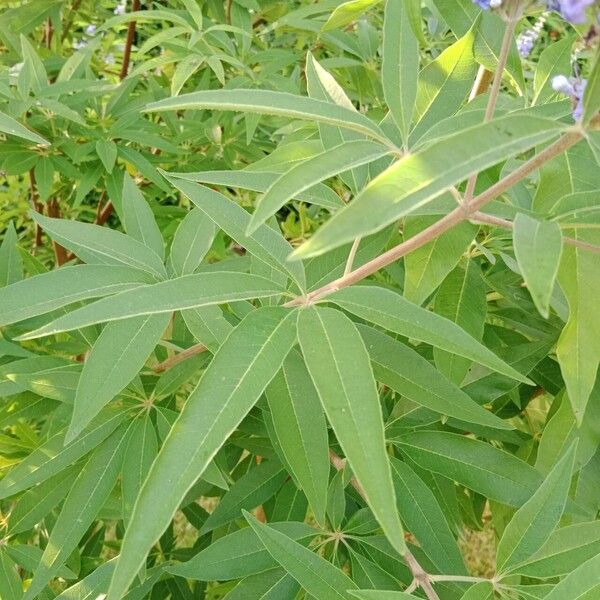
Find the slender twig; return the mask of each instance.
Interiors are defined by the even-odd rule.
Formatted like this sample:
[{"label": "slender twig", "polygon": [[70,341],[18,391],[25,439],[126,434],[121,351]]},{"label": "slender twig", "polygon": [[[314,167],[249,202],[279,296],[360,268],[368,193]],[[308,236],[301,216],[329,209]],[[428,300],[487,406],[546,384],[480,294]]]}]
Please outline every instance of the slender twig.
[{"label": "slender twig", "polygon": [[[506,25],[498,59],[498,63],[493,80],[484,117],[484,122],[490,121],[494,114],[505,69],[517,22],[517,19],[510,19]],[[475,189],[477,181],[477,174],[474,174],[467,182],[465,194],[465,202],[468,204],[472,199]]]},{"label": "slender twig", "polygon": [[[66,249],[62,245],[58,244],[55,240],[52,240],[53,247],[55,256],[55,261],[57,266],[61,266],[70,260],[69,256]],[[56,218],[60,218],[61,214],[60,208],[57,200],[54,198],[47,203],[47,212],[49,217]]]},{"label": "slender twig", "polygon": [[[136,30],[136,21],[133,20],[128,23],[127,35],[124,49],[122,66],[119,77],[122,81],[126,77],[128,73],[132,47]],[[132,0],[131,5],[131,12],[136,12],[140,10],[140,0]]]},{"label": "slender twig", "polygon": [[[411,585],[412,591],[418,587],[421,587],[429,600],[439,600],[439,597],[433,588],[431,584],[432,579],[422,567],[409,549],[407,547],[403,557],[413,576],[413,581]],[[342,470],[346,464],[346,460],[341,458],[330,448],[329,453],[330,461],[336,470]],[[350,483],[361,497],[367,502],[367,497],[364,489],[355,477],[351,477]]]},{"label": "slender twig", "polygon": [[358,236],[354,241],[350,250],[347,260],[344,272],[344,275],[346,275],[352,271],[354,261],[362,238]]},{"label": "slender twig", "polygon": [[207,348],[202,344],[196,344],[156,365],[153,368],[153,372],[160,373],[168,370],[180,363],[207,350]]},{"label": "slender twig", "polygon": [[468,219],[472,212],[476,212],[486,204],[500,195],[551,159],[583,139],[584,135],[580,130],[571,130],[562,137],[473,199],[469,207],[459,206],[426,229],[340,278],[304,296],[295,298],[284,305],[287,306],[298,306],[312,303],[323,298],[340,289],[354,284],[420,247],[428,243],[461,222]]},{"label": "slender twig", "polygon": [[[477,211],[470,216],[469,220],[476,223],[493,225],[507,229],[514,229],[514,222],[512,221]],[[568,237],[563,237],[562,240],[565,244],[595,253],[600,254],[600,246],[572,238]]]},{"label": "slender twig", "polygon": [[[44,209],[44,205],[40,202],[34,170],[33,168],[29,170],[30,192],[30,200],[33,210],[43,215]],[[36,222],[35,229],[35,233],[34,250],[42,245],[42,227]]]}]

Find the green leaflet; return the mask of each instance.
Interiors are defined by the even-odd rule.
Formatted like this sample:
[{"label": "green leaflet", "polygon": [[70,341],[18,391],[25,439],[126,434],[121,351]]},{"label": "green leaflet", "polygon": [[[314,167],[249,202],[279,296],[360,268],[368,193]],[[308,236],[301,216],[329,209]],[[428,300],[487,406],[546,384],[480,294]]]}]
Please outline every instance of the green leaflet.
[{"label": "green leaflet", "polygon": [[293,600],[296,598],[300,588],[297,582],[281,568],[275,568],[249,576],[240,581],[233,590],[226,595],[223,600],[245,600],[249,598],[257,600]]},{"label": "green leaflet", "polygon": [[494,447],[487,443],[453,433],[423,431],[401,435],[394,443],[416,463],[423,468],[440,474],[490,498],[511,506],[521,506],[535,493],[542,481],[542,476],[531,466],[513,455]]},{"label": "green leaflet", "polygon": [[347,590],[357,589],[355,583],[339,569],[319,556],[270,526],[261,523],[249,513],[244,512],[246,519],[271,556],[294,578],[307,593],[321,600],[352,600]]},{"label": "green leaflet", "polygon": [[158,279],[164,278],[166,274],[164,266],[158,254],[134,238],[111,229],[92,224],[46,217],[34,212],[32,217],[54,240],[73,252],[86,263],[90,263],[129,266],[148,273]]},{"label": "green leaflet", "polygon": [[[252,528],[246,527],[215,540],[211,545],[204,549],[187,562],[168,567],[168,571],[173,574],[192,579],[204,581],[240,579],[273,568],[278,562],[270,555]],[[270,527],[280,532],[290,539],[304,545],[308,544],[320,532],[304,523],[296,522],[283,522],[279,523],[271,523]]]},{"label": "green leaflet", "polygon": [[[106,296],[154,282],[153,278],[147,274],[131,267],[106,265],[77,265],[65,267],[22,280],[0,289],[0,324],[6,325],[43,314],[81,300]],[[28,302],[23,302],[23,298],[28,298]]]},{"label": "green leaflet", "polygon": [[383,49],[382,82],[385,101],[396,124],[402,134],[403,140],[407,140],[416,100],[419,63],[419,44],[411,25],[409,2],[400,2],[386,1],[383,34]]},{"label": "green leaflet", "polygon": [[350,590],[350,595],[361,600],[415,600],[419,597],[404,592],[396,591],[374,590],[360,590],[356,591]]},{"label": "green leaflet", "polygon": [[554,121],[529,116],[510,115],[465,129],[434,142],[422,149],[399,160],[374,179],[352,203],[337,213],[302,246],[293,253],[296,258],[305,258],[321,254],[358,237],[373,233],[430,202],[450,187],[497,163],[554,137],[563,130],[563,126]]},{"label": "green leaflet", "polygon": [[522,382],[529,383],[528,379],[504,362],[486,347],[468,334],[456,324],[442,317],[413,304],[396,292],[377,286],[361,286],[344,288],[328,296],[328,300],[359,317],[391,331],[412,339],[424,342],[474,361],[502,374]]},{"label": "green leaflet", "polygon": [[223,315],[222,310],[217,306],[209,305],[207,306],[185,310],[181,312],[183,318],[188,328],[197,341],[205,345],[210,352],[214,353],[229,334],[232,328],[232,326]]},{"label": "green leaflet", "polygon": [[44,146],[49,146],[51,143],[46,140],[8,115],[0,111],[0,132],[15,136]]},{"label": "green leaflet", "polygon": [[8,555],[5,550],[0,550],[0,598],[6,598],[12,600],[20,600],[23,595],[21,578],[19,576],[17,566]]},{"label": "green leaflet", "polygon": [[178,275],[192,274],[199,265],[213,243],[216,233],[216,229],[212,220],[200,209],[194,207],[184,218],[177,229],[171,246],[169,260],[174,272]]},{"label": "green leaflet", "polygon": [[84,456],[110,435],[121,423],[125,417],[125,411],[121,409],[106,409],[96,417],[88,427],[85,433],[68,445],[64,444],[64,431],[56,434],[34,451],[4,476],[0,483],[0,498],[5,498],[13,495],[45,480],[65,469]]},{"label": "green leaflet", "polygon": [[18,238],[12,220],[4,233],[4,238],[0,246],[0,288],[17,282],[23,278],[23,262],[18,250]]},{"label": "green leaflet", "polygon": [[445,517],[433,493],[408,464],[393,458],[391,459],[392,475],[396,492],[396,497],[399,513],[406,528],[414,535],[422,549],[440,573],[467,574],[457,542],[451,532]]},{"label": "green leaflet", "polygon": [[124,424],[94,451],[79,474],[66,498],[59,516],[52,530],[49,541],[31,584],[25,596],[26,600],[33,600],[53,577],[75,548],[105,502],[114,486],[120,471],[128,437],[128,424]]},{"label": "green leaflet", "polygon": [[515,254],[526,284],[534,302],[538,310],[543,317],[548,318],[550,302],[559,267],[562,249],[562,236],[558,222],[540,221],[530,217],[523,213],[519,213],[514,220],[514,229],[513,238]]},{"label": "green leaflet", "polygon": [[163,239],[153,214],[144,197],[128,173],[125,173],[123,182],[122,203],[123,225],[128,235],[139,241],[159,256],[161,260],[164,260],[164,244]]},{"label": "green leaflet", "polygon": [[80,328],[92,324],[162,313],[169,313],[173,311],[223,303],[231,301],[271,296],[281,294],[282,290],[277,285],[262,277],[245,273],[225,272],[211,272],[184,276],[124,292],[98,301],[75,310],[24,336],[19,339],[30,339]]},{"label": "green leaflet", "polygon": [[[600,572],[600,553],[582,564],[556,585],[550,593],[543,598],[546,600],[593,600],[593,597],[597,594],[599,585],[598,576],[598,572]],[[596,594],[585,595],[593,589]]]},{"label": "green leaflet", "polygon": [[509,570],[515,565],[523,562],[542,547],[558,524],[566,504],[572,476],[577,446],[575,441],[564,455],[555,465],[536,492],[515,514],[504,531],[497,550],[496,566],[499,573]]},{"label": "green leaflet", "polygon": [[403,531],[395,506],[395,495],[391,479],[389,460],[386,452],[380,402],[366,348],[354,324],[341,312],[327,308],[307,308],[300,311],[298,317],[298,338],[305,361],[330,423],[356,477],[363,488],[369,505],[393,547],[402,554],[405,550]]},{"label": "green leaflet", "polygon": [[122,493],[123,513],[125,524],[129,523],[136,499],[142,487],[143,483],[158,452],[158,441],[155,428],[149,415],[145,414],[139,418],[133,423],[123,463],[122,474]]},{"label": "green leaflet", "polygon": [[116,144],[110,140],[98,140],[95,146],[97,154],[101,161],[107,172],[111,173],[115,165],[118,153]]},{"label": "green leaflet", "polygon": [[[566,297],[569,307],[569,318],[558,340],[556,351],[562,373],[577,422],[581,424],[587,403],[595,383],[600,357],[600,320],[596,316],[597,299],[600,295],[600,262],[597,255],[582,249],[568,246],[563,249],[558,281]],[[576,229],[566,230],[566,234],[582,241],[598,244],[600,237],[597,232],[592,231],[588,232]]]},{"label": "green leaflet", "polygon": [[382,0],[349,0],[342,3],[335,8],[321,29],[321,31],[328,31],[334,29],[343,27],[358,19],[362,14],[378,4]]},{"label": "green leaflet", "polygon": [[201,535],[227,524],[236,519],[241,518],[243,510],[251,510],[269,500],[281,487],[288,475],[277,460],[262,461],[262,462],[236,481],[222,498],[218,505],[205,522],[200,531]]},{"label": "green leaflet", "polygon": [[297,284],[301,290],[305,288],[305,279],[304,270],[301,264],[288,263],[287,258],[292,248],[279,232],[264,224],[251,235],[246,234],[250,224],[251,216],[244,209],[234,202],[221,194],[203,186],[182,180],[171,178],[165,173],[166,178],[214,221],[216,225],[252,254],[276,270],[292,278]]},{"label": "green leaflet", "polygon": [[512,429],[513,427],[479,405],[458,387],[448,380],[424,358],[408,346],[368,326],[358,325],[372,362],[375,378],[385,385],[395,390],[418,404],[443,415],[464,421],[501,429]]},{"label": "green leaflet", "polygon": [[219,349],[171,430],[153,465],[135,504],[130,523],[123,542],[121,554],[108,595],[108,600],[119,600],[135,576],[150,549],[168,525],[183,498],[233,431],[252,407],[280,367],[296,339],[295,312],[276,307],[265,307],[253,311],[236,327]]},{"label": "green leaflet", "polygon": [[[170,177],[207,184],[241,188],[261,192],[266,192],[280,176],[280,172],[259,171],[253,172],[247,169],[242,170],[226,171],[204,171],[188,173],[169,172]],[[296,199],[332,210],[345,206],[343,201],[330,187],[320,183],[298,194]],[[277,151],[276,150],[266,158],[272,157]],[[257,163],[251,165],[256,168]]]},{"label": "green leaflet", "polygon": [[327,425],[319,397],[302,358],[295,352],[291,352],[286,359],[281,370],[269,385],[266,394],[277,439],[291,472],[306,495],[318,523],[324,526],[329,472],[328,440]]},{"label": "green leaflet", "polygon": [[[482,338],[487,310],[486,287],[482,278],[480,268],[474,260],[468,260],[464,268],[460,265],[448,274],[436,292],[434,303],[434,312],[454,322],[479,342]],[[436,368],[455,384],[460,385],[464,379],[472,362],[470,360],[434,347],[434,358]]]},{"label": "green leaflet", "polygon": [[600,521],[593,521],[589,522],[578,523],[555,530],[542,547],[522,564],[514,566],[509,572],[537,578],[545,578],[566,575],[577,568],[582,563],[600,553]]},{"label": "green leaflet", "polygon": [[378,143],[367,140],[352,140],[327,149],[323,152],[293,167],[273,183],[259,201],[253,214],[247,232],[250,236],[253,232],[292,198],[298,197],[300,193],[309,189],[319,182],[344,172],[355,167],[370,163],[388,154],[390,150]]},{"label": "green leaflet", "polygon": [[144,364],[160,339],[170,320],[170,314],[162,313],[109,322],[94,344],[82,370],[75,398],[73,413],[68,433],[65,438],[66,443],[77,437],[96,414],[132,381]]},{"label": "green leaflet", "polygon": [[485,582],[480,582],[470,587],[468,591],[461,597],[461,600],[493,600],[494,591],[491,583]]},{"label": "green leaflet", "polygon": [[275,115],[327,124],[356,131],[390,146],[389,140],[371,120],[357,112],[328,102],[282,92],[250,89],[236,90],[223,89],[196,92],[162,100],[150,104],[146,107],[145,112],[177,110],[191,110],[206,109]]}]

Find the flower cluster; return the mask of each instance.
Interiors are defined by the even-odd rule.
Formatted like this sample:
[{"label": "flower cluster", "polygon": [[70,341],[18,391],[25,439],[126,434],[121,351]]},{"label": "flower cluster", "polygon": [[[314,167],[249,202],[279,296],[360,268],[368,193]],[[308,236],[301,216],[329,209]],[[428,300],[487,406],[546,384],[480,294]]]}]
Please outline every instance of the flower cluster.
[{"label": "flower cluster", "polygon": [[573,117],[576,121],[582,117],[583,111],[583,99],[585,90],[587,83],[587,79],[571,77],[569,78],[563,75],[553,77],[552,84],[553,89],[558,92],[568,96],[572,99],[574,104]]},{"label": "flower cluster", "polygon": [[519,53],[523,58],[527,58],[530,54],[541,33],[546,20],[546,13],[544,13],[536,22],[533,27],[524,31],[517,38],[517,46]]},{"label": "flower cluster", "polygon": [[113,13],[116,15],[121,15],[125,14],[126,10],[126,0],[119,0],[119,1],[116,7],[114,8]]},{"label": "flower cluster", "polygon": [[[542,0],[549,10],[555,11],[559,13],[567,20],[574,24],[581,24],[586,22],[587,18],[587,9],[594,4],[596,0]],[[485,10],[498,8],[503,5],[503,0],[473,0],[479,7]]]}]

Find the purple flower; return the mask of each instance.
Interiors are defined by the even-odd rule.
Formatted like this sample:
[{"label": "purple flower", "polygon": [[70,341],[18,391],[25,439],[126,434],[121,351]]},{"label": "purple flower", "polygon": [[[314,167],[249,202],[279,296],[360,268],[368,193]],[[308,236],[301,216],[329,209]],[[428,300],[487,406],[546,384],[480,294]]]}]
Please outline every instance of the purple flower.
[{"label": "purple flower", "polygon": [[113,11],[114,15],[121,15],[125,14],[126,10],[126,0],[122,0],[117,5]]},{"label": "purple flower", "polygon": [[481,9],[486,10],[497,8],[501,6],[502,2],[502,0],[472,0],[474,3],[478,5]]},{"label": "purple flower", "polygon": [[576,78],[574,77],[568,78],[563,75],[558,75],[553,78],[552,82],[552,86],[554,90],[567,96],[571,97],[574,106],[573,113],[573,118],[577,121],[581,119],[583,112],[583,100],[584,94],[587,84],[587,79]]},{"label": "purple flower", "polygon": [[548,0],[547,5],[549,10],[553,10],[560,13],[564,18],[574,24],[582,24],[586,22],[587,18],[587,8],[594,4],[594,0]]},{"label": "purple flower", "polygon": [[547,13],[544,13],[538,18],[533,27],[522,32],[517,38],[516,42],[519,53],[523,58],[527,58],[531,52],[540,35],[546,21]]},{"label": "purple flower", "polygon": [[97,26],[93,24],[91,24],[87,26],[85,30],[86,35],[92,37],[96,34]]}]

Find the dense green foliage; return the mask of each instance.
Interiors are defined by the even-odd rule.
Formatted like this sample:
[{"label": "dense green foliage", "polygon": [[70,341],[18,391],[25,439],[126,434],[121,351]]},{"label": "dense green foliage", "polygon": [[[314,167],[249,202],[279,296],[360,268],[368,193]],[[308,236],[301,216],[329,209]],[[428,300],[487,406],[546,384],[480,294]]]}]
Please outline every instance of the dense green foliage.
[{"label": "dense green foliage", "polygon": [[[594,600],[600,596],[600,321],[600,61],[597,2],[568,0],[546,4],[529,0],[285,0],[9,0],[0,11],[0,362],[0,600],[218,600],[493,600]],[[462,540],[472,530],[494,531],[494,563],[475,573]]]}]

